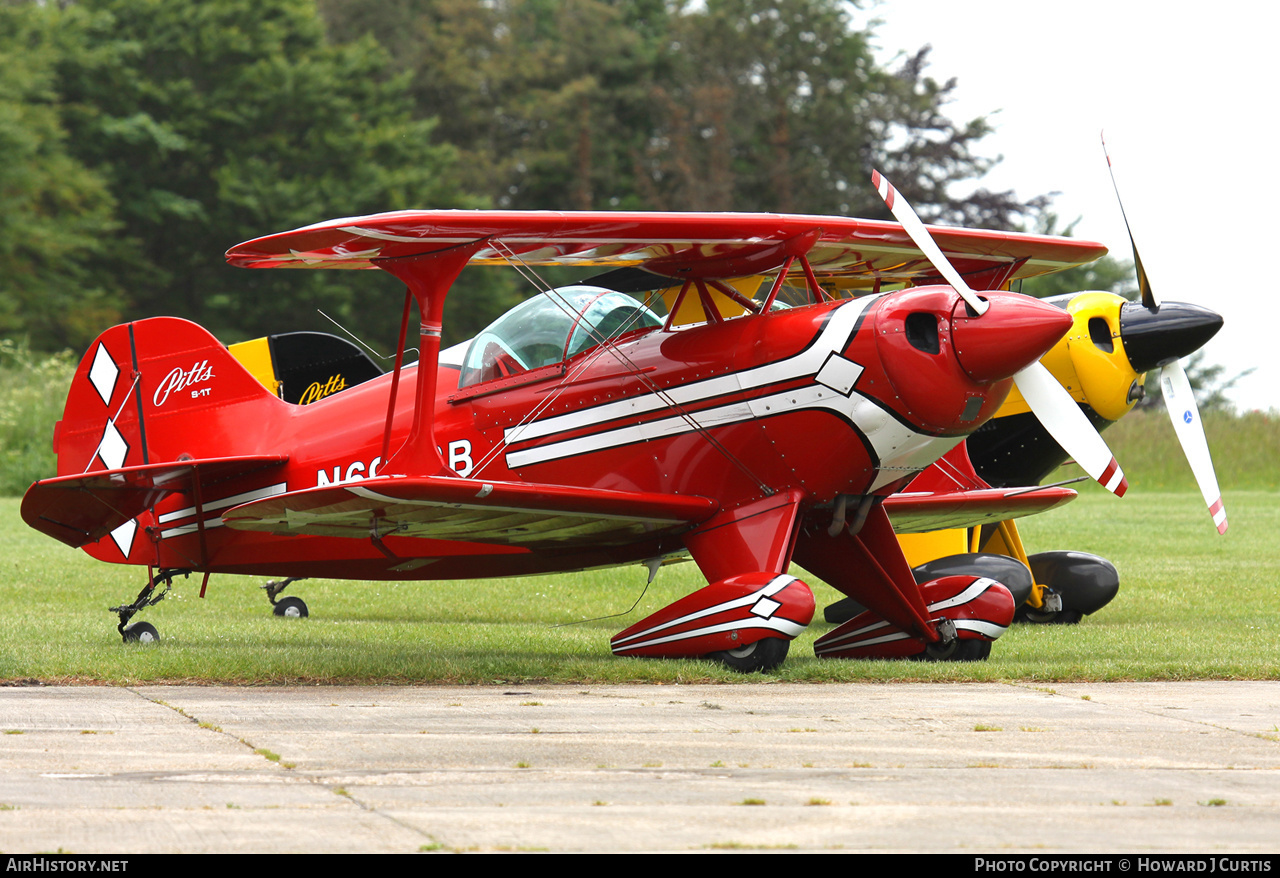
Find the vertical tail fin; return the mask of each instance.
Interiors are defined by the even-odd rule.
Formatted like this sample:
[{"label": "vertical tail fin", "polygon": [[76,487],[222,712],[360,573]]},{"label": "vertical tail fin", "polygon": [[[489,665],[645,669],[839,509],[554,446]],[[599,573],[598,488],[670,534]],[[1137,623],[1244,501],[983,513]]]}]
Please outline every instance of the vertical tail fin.
[{"label": "vertical tail fin", "polygon": [[[140,564],[159,563],[153,541],[135,539],[140,529],[163,523],[165,516],[155,517],[155,506],[176,493],[194,497],[198,516],[199,498],[209,487],[287,462],[287,456],[266,453],[271,428],[290,408],[259,383],[215,338],[194,323],[174,318],[157,318],[112,327],[95,341],[77,368],[54,439],[59,475],[33,484],[22,501],[22,516],[30,526],[104,560]],[[201,524],[178,524],[169,536],[200,530]],[[201,536],[195,556],[204,564],[204,542]],[[190,518],[193,512],[170,513],[173,520]]]},{"label": "vertical tail fin", "polygon": [[77,369],[54,440],[59,476],[166,462],[262,453],[265,427],[288,407],[268,391],[209,333],[192,322],[163,316],[121,325],[105,331],[91,346]]}]

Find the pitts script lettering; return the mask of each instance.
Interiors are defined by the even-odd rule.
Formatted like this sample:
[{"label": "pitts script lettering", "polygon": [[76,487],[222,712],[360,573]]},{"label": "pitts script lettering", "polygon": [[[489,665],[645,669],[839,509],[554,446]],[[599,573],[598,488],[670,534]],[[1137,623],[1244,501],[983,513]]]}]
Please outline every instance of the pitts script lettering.
[{"label": "pitts script lettering", "polygon": [[306,388],[299,401],[299,405],[305,405],[338,392],[346,388],[345,377],[340,374],[330,377],[326,383],[314,382]]},{"label": "pitts script lettering", "polygon": [[[163,380],[153,396],[153,404],[158,407],[164,405],[172,393],[181,391],[193,385],[202,383],[212,379],[214,375],[208,361],[204,360],[185,371],[179,367],[175,367]],[[211,388],[207,387],[190,391],[192,399],[209,395]]]}]

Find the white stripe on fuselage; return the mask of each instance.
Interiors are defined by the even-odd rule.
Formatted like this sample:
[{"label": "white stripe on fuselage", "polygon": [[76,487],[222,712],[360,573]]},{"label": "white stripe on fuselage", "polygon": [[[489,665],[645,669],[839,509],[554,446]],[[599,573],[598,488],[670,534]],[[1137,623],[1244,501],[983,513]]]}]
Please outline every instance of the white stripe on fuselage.
[{"label": "white stripe on fuselage", "polygon": [[792,357],[739,372],[735,372],[613,402],[508,428],[503,439],[509,444],[526,441],[663,409],[675,405],[692,405],[715,397],[815,374],[822,366],[830,353],[842,350],[862,313],[875,297],[850,301],[834,311],[813,344]]},{"label": "white stripe on fuselage", "polygon": [[[793,357],[738,372],[561,415],[508,429],[504,436],[508,443],[552,436],[679,405],[688,405],[735,393],[807,377],[815,379],[813,384],[761,397],[643,422],[507,453],[507,467],[513,469],[628,444],[732,424],[803,409],[829,410],[848,419],[867,437],[879,459],[880,472],[866,490],[873,491],[902,477],[907,471],[923,469],[960,442],[962,438],[926,436],[906,427],[876,403],[849,387],[847,393],[817,382],[815,377],[833,354],[839,357],[856,324],[872,299],[859,299],[837,308],[812,345]],[[862,367],[847,360],[845,374],[857,375]]]},{"label": "white stripe on fuselage", "polygon": [[[157,518],[161,525],[197,515],[198,510],[203,514],[240,505],[255,500],[282,494],[287,491],[287,483],[282,482],[205,503],[199,508],[192,506],[162,514]],[[160,538],[165,539],[199,531],[202,523],[205,530],[223,526],[224,522],[220,515],[209,515],[205,514],[201,522],[194,522],[165,529],[160,532]]]}]

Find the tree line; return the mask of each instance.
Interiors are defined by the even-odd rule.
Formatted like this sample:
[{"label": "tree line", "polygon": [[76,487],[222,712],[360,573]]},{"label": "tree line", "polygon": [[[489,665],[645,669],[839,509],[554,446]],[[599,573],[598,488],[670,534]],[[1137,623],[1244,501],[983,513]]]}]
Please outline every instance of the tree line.
[{"label": "tree line", "polygon": [[[371,340],[393,335],[400,299],[395,282],[374,272],[245,271],[226,267],[221,254],[241,240],[334,217],[408,208],[462,208],[782,211],[889,217],[868,181],[871,167],[882,168],[928,220],[994,228],[1018,228],[1044,208],[1044,200],[973,188],[994,161],[980,152],[986,121],[949,119],[945,106],[956,83],[929,76],[927,48],[883,66],[876,58],[874,24],[859,4],[830,0],[714,0],[690,5],[664,0],[0,0],[0,337],[23,338],[36,350],[81,349],[103,328],[125,319],[168,313],[199,321],[226,342],[299,328],[331,328],[317,309]],[[492,271],[464,274],[468,295],[452,297],[445,331],[455,340],[472,334],[523,293],[515,281]]]}]

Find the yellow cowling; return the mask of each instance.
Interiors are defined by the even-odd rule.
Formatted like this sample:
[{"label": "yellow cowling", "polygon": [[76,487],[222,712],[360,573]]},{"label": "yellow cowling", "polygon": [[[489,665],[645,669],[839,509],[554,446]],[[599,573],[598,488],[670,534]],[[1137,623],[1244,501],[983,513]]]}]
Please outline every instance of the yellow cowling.
[{"label": "yellow cowling", "polygon": [[[1110,292],[1084,292],[1073,297],[1065,310],[1073,316],[1073,328],[1040,360],[1077,402],[1086,404],[1108,421],[1117,421],[1130,411],[1137,400],[1131,398],[1134,381],[1141,383],[1142,375],[1134,371],[1125,352],[1120,335],[1120,308],[1127,300]],[[995,417],[1012,415],[1030,410],[1015,386]]]}]

